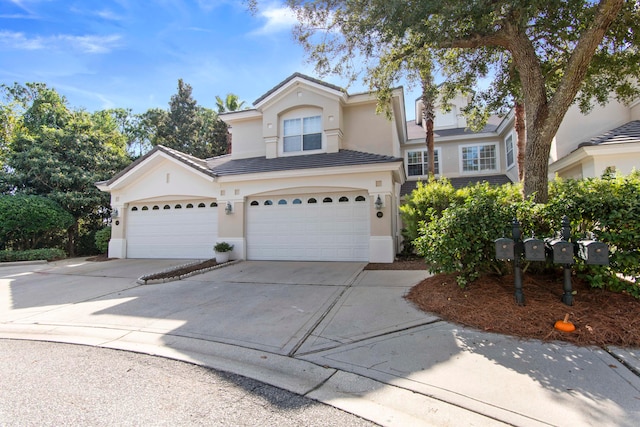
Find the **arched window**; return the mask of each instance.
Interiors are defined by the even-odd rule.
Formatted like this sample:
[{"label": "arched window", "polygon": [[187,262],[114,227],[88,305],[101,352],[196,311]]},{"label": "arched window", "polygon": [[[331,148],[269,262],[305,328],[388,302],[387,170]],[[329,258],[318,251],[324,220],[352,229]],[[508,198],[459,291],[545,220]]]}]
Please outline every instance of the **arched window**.
[{"label": "arched window", "polygon": [[302,204],[302,201],[299,199],[297,198],[293,200],[292,204],[296,205],[297,204]]},{"label": "arched window", "polygon": [[132,207],[131,211],[138,211],[138,208],[134,206],[135,207]]},{"label": "arched window", "polygon": [[339,202],[347,202],[349,201],[348,197],[344,196],[343,196],[339,198]]},{"label": "arched window", "polygon": [[210,207],[218,207],[218,204],[216,202],[212,202],[210,205]]},{"label": "arched window", "polygon": [[158,205],[154,205],[152,209],[153,210],[158,210],[160,209]]},{"label": "arched window", "polygon": [[264,203],[264,205],[269,206],[273,205],[273,202],[270,200],[266,200]]},{"label": "arched window", "polygon": [[201,202],[201,203],[198,204],[198,208],[203,208],[207,206],[205,204]]},{"label": "arched window", "polygon": [[149,210],[148,206],[143,206],[141,210],[143,211],[147,211]]},{"label": "arched window", "polygon": [[309,204],[313,204],[317,203],[317,200],[315,198],[312,198],[308,199],[307,203]]},{"label": "arched window", "polygon": [[259,204],[259,202],[254,200],[254,202],[253,200],[250,204],[250,206],[258,206]]},{"label": "arched window", "polygon": [[278,202],[278,205],[286,205],[287,203],[288,202],[284,199],[280,199]]},{"label": "arched window", "polygon": [[355,199],[356,202],[359,202],[366,201],[365,197],[363,196],[357,196]]},{"label": "arched window", "polygon": [[190,203],[186,205],[186,208],[189,209],[194,207],[193,204]]},{"label": "arched window", "polygon": [[332,198],[328,197],[326,197],[323,199],[323,203],[331,203],[333,202]]},{"label": "arched window", "polygon": [[177,209],[181,209],[182,207],[182,205],[180,204],[176,204],[174,208]]},{"label": "arched window", "polygon": [[165,210],[169,210],[170,208],[170,206],[168,205],[164,205],[163,209]]}]

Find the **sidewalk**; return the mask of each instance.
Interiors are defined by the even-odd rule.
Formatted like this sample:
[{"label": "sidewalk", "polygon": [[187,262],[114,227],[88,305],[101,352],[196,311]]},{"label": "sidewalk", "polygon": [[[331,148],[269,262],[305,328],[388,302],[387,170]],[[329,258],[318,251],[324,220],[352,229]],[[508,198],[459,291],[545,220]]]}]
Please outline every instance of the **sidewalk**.
[{"label": "sidewalk", "polygon": [[636,426],[640,415],[640,350],[584,348],[558,343],[525,341],[453,325],[414,308],[401,297],[426,275],[424,271],[362,271],[362,263],[272,263],[244,262],[178,282],[141,286],[134,282],[143,267],[130,260],[69,266],[73,263],[0,269],[0,311],[0,337],[77,343],[154,354],[244,375],[327,403],[383,425],[559,425]]}]

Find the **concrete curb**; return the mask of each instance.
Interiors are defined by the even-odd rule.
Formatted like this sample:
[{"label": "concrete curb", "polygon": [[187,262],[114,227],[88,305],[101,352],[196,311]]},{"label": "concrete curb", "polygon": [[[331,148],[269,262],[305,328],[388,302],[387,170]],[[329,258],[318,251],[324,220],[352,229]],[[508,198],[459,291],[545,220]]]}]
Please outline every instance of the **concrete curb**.
[{"label": "concrete curb", "polygon": [[4,262],[0,262],[0,267],[11,266],[35,265],[47,264],[49,262],[45,260],[34,260],[32,261],[24,261]]}]

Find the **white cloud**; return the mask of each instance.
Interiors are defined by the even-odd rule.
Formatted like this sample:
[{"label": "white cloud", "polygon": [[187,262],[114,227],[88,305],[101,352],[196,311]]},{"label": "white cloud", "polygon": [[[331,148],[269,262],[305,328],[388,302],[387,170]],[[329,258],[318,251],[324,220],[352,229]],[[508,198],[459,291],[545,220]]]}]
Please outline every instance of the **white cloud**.
[{"label": "white cloud", "polygon": [[289,30],[298,22],[294,11],[287,7],[277,6],[272,6],[260,11],[259,12],[259,16],[265,19],[266,21],[262,27],[252,32],[251,35],[262,35],[275,33]]},{"label": "white cloud", "polygon": [[120,45],[121,35],[116,35],[96,36],[92,35],[84,36],[60,35],[49,36],[45,37],[39,36],[30,37],[21,32],[0,31],[0,48],[4,49],[19,50],[39,50],[43,49],[62,50],[70,49],[84,53],[107,53]]}]

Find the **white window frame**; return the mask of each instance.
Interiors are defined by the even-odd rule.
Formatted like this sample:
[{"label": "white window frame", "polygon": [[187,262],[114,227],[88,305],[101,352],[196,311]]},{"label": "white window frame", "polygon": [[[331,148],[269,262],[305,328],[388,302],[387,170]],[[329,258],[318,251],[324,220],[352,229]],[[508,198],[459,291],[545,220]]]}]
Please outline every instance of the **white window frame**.
[{"label": "white window frame", "polygon": [[[428,176],[428,165],[425,160],[428,153],[428,149],[424,148],[418,148],[414,149],[407,149],[405,152],[405,161],[407,178],[419,178]],[[422,175],[409,175],[409,153],[413,153],[416,152],[422,152]],[[435,164],[435,176],[440,176],[442,166],[441,162],[442,156],[441,148],[437,146],[434,150],[434,156],[437,160]]]},{"label": "white window frame", "polygon": [[[326,151],[326,145],[324,133],[324,128],[322,110],[314,108],[303,108],[305,109],[300,109],[290,114],[286,114],[280,118],[280,127],[281,131],[279,147],[278,151],[280,156],[290,156],[314,154],[321,153]],[[315,118],[318,117],[320,122],[320,149],[314,149],[304,150],[304,134],[305,136],[303,125],[305,119]],[[285,126],[285,122],[290,120],[300,120],[300,150],[285,151],[285,136],[284,132]],[[313,132],[314,134],[319,132]]]},{"label": "white window frame", "polygon": [[[506,168],[509,169],[513,167],[516,163],[516,147],[514,135],[515,134],[511,133],[505,138],[505,152]],[[510,151],[512,154],[512,160],[510,164],[509,160],[509,155]],[[511,140],[511,148],[510,150],[508,140]]]},{"label": "white window frame", "polygon": [[[499,170],[500,160],[499,151],[498,147],[499,147],[498,143],[493,142],[491,143],[485,143],[471,144],[461,145],[459,149],[459,155],[460,163],[459,165],[461,174],[480,174],[493,172],[494,173]],[[478,164],[478,170],[464,170],[465,161],[464,163],[463,153],[465,148],[470,148],[474,147],[479,148],[494,146],[495,159],[494,164],[495,167],[491,169],[481,169],[479,161]]]}]

